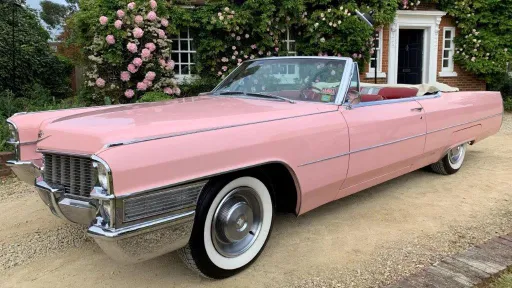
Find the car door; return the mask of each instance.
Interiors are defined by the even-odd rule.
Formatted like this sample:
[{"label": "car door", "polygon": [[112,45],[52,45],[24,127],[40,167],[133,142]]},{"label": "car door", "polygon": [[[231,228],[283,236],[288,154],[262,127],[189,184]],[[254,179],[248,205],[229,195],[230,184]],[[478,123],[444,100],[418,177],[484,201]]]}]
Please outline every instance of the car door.
[{"label": "car door", "polygon": [[350,145],[349,160],[349,168],[344,182],[338,194],[338,198],[354,193],[411,171],[413,164],[423,156],[426,133],[426,120],[422,106],[414,98],[404,99],[375,101],[342,106],[341,112],[349,128],[349,141]]}]

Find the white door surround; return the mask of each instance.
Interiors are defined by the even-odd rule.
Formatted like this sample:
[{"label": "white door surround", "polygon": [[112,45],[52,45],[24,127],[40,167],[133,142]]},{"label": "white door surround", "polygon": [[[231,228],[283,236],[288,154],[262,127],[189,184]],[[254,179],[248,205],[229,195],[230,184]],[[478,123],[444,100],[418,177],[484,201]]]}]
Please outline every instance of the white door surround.
[{"label": "white door surround", "polygon": [[388,70],[388,84],[397,84],[398,62],[399,29],[420,29],[424,30],[423,48],[423,83],[435,83],[437,79],[438,46],[439,26],[441,22],[441,18],[446,14],[446,12],[435,10],[431,11],[411,10],[399,10],[394,21],[390,26]]}]

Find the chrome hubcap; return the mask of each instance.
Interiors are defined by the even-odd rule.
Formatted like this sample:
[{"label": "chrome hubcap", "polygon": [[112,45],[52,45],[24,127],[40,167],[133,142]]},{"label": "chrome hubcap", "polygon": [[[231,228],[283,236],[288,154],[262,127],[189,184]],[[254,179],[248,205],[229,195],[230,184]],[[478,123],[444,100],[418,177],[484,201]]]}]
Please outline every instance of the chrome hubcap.
[{"label": "chrome hubcap", "polygon": [[247,187],[239,187],[229,192],[220,203],[215,212],[212,225],[211,233],[213,244],[218,253],[226,257],[235,257],[243,253],[252,246],[258,235],[262,225],[263,213],[261,200],[254,189]]},{"label": "chrome hubcap", "polygon": [[464,149],[464,145],[460,145],[448,151],[448,158],[451,164],[458,164],[462,157],[461,157],[463,153]]}]

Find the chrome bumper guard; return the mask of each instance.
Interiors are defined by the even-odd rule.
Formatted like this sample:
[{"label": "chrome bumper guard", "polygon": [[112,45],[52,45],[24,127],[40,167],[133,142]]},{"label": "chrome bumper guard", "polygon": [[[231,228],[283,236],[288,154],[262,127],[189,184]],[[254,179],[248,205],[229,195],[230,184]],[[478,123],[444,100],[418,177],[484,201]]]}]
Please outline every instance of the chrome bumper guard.
[{"label": "chrome bumper guard", "polygon": [[98,225],[91,226],[88,230],[88,235],[94,238],[96,242],[108,256],[122,263],[135,263],[151,259],[156,257],[173,251],[183,247],[188,243],[194,222],[194,211],[188,212],[163,218],[149,222],[145,222],[122,228],[116,229],[107,229],[100,226],[102,220],[99,216]]},{"label": "chrome bumper guard", "polygon": [[65,194],[62,189],[52,187],[41,178],[41,170],[31,162],[25,162],[9,161],[8,164],[19,178],[25,182],[35,185],[42,200],[54,215],[70,222],[89,226],[87,234],[92,237],[105,253],[115,260],[126,263],[135,263],[147,260],[165,254],[183,247],[188,243],[192,230],[195,212],[193,210],[116,229],[103,226],[103,220],[98,212],[98,200],[81,197]]}]

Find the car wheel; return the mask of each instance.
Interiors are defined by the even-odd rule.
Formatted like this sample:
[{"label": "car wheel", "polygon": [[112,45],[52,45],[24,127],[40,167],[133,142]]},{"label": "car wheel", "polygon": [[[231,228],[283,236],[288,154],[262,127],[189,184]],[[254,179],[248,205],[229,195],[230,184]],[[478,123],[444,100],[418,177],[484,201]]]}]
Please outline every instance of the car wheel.
[{"label": "car wheel", "polygon": [[435,163],[431,165],[433,171],[439,174],[446,175],[450,175],[455,173],[460,170],[464,160],[467,146],[466,143],[449,150],[447,154],[442,159]]},{"label": "car wheel", "polygon": [[179,255],[188,267],[206,277],[217,279],[227,278],[240,272],[254,262],[263,250],[270,235],[272,227],[274,214],[273,204],[269,189],[259,178],[263,177],[242,176],[234,179],[214,180],[205,187],[198,202],[193,230],[188,245],[179,250]]}]

